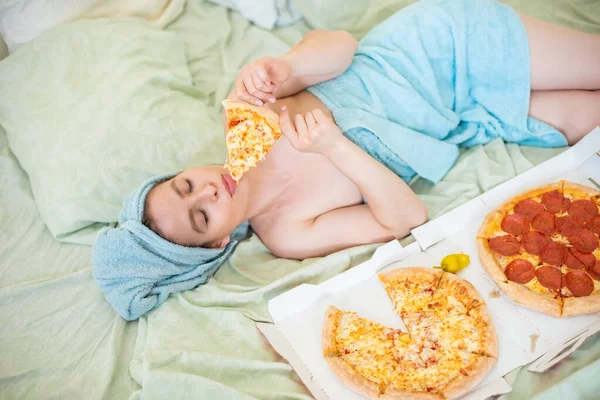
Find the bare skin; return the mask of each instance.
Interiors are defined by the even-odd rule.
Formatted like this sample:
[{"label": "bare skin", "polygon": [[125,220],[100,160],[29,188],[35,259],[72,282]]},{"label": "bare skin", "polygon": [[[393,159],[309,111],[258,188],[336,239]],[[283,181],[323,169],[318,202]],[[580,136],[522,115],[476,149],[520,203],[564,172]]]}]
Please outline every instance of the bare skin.
[{"label": "bare skin", "polygon": [[[406,236],[410,230],[426,220],[426,207],[402,180],[344,137],[333,121],[331,113],[321,101],[303,89],[340,75],[350,64],[358,43],[346,32],[312,31],[288,53],[279,58],[265,57],[246,65],[238,77],[235,90],[228,96],[268,107],[279,114],[284,136],[277,141],[265,159],[243,177],[235,188],[230,185],[224,168],[214,166],[191,169],[155,187],[146,200],[146,212],[151,221],[150,227],[169,240],[188,246],[224,247],[229,241],[229,233],[239,224],[247,220],[266,246],[277,256],[299,259],[324,255],[356,245],[382,242]],[[600,36],[577,32],[522,16],[530,43],[532,76],[531,115],[559,129],[572,145],[600,122]],[[576,122],[570,113],[576,111]]]}]

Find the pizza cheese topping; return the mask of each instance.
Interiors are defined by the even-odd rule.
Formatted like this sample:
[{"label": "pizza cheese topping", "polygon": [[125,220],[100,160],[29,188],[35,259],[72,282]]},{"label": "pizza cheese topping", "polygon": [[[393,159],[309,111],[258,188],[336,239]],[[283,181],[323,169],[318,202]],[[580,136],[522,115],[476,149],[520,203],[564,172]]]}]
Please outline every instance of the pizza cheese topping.
[{"label": "pizza cheese topping", "polygon": [[[331,343],[331,335],[335,336],[335,352],[325,351],[326,358],[339,377],[352,388],[373,398],[392,392],[427,393],[442,399],[459,395],[469,390],[483,378],[495,362],[497,355],[497,341],[493,325],[484,302],[472,286],[454,275],[435,270],[422,268],[406,268],[382,273],[379,278],[408,330],[389,329],[360,317],[355,312],[343,311],[331,306],[328,312],[323,338],[324,342]],[[355,373],[360,374],[362,385],[345,377]],[[370,392],[367,388],[374,384],[377,389],[376,393]],[[339,369],[338,359],[345,362],[343,370]],[[464,377],[471,377],[467,382]]]},{"label": "pizza cheese topping", "polygon": [[241,101],[225,101],[223,104],[227,113],[228,121],[228,131],[226,135],[226,143],[228,155],[228,162],[224,165],[234,180],[238,183],[244,173],[256,165],[262,160],[282,133],[280,129],[277,115],[270,110],[263,107],[257,107]]}]

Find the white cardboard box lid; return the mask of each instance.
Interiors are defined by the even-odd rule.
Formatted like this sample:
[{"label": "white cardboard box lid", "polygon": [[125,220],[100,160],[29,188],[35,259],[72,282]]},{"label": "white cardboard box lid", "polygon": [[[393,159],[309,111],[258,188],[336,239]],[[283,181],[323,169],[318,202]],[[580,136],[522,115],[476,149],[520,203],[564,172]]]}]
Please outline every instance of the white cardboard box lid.
[{"label": "white cardboard box lid", "polygon": [[[423,253],[421,248],[426,249],[449,238],[453,238],[469,224],[478,226],[484,215],[506,199],[529,188],[562,178],[580,182],[590,185],[590,181],[584,182],[588,177],[600,183],[600,155],[593,155],[600,147],[600,129],[597,128],[574,147],[489,191],[478,197],[414,230],[413,234],[417,241],[404,248],[395,240],[379,248],[371,259],[319,285],[302,285],[269,301],[269,310],[277,327],[261,329],[277,351],[287,358],[303,379],[310,382],[309,388],[318,399],[315,389],[327,398],[336,398],[337,394],[327,396],[322,386],[323,375],[331,374],[326,379],[337,380],[331,371],[307,366],[307,350],[298,351],[297,329],[286,332],[285,323],[317,306],[333,296],[369,279],[388,264],[417,255],[416,259],[427,257],[427,252]],[[600,323],[593,324],[599,319],[588,320],[590,316],[578,317],[582,323],[570,323],[567,330],[561,320],[545,316],[553,320],[548,329],[552,331],[556,328],[564,334],[570,333],[570,337],[557,343],[552,343],[544,339],[535,354],[536,358],[545,352],[547,354],[529,368],[535,371],[543,371],[576,349],[586,338],[600,328]],[[505,381],[498,379],[479,387],[464,398],[479,399],[490,395],[505,393],[511,389]],[[392,319],[390,310],[382,310],[379,316],[374,316],[371,309],[371,315],[363,315],[392,327],[402,323]],[[522,307],[513,305],[519,314],[525,314],[525,318],[536,319],[540,314]],[[534,359],[530,357],[517,357],[517,362],[507,372]],[[363,398],[341,384],[344,390],[353,393],[344,393],[343,398]],[[359,307],[349,308],[360,313],[360,303],[354,303]],[[498,336],[507,335],[503,327]],[[324,315],[324,308],[316,312]],[[485,297],[479,286],[474,283],[480,292]],[[508,336],[516,337],[514,332]],[[429,260],[432,266],[436,263]],[[503,370],[508,368],[503,364]],[[513,303],[505,299],[508,304]]]},{"label": "white cardboard box lid", "polygon": [[[570,177],[565,175],[565,170],[578,170],[593,181],[585,183],[589,186],[596,186],[600,190],[600,154],[596,154],[600,149],[600,127],[597,127],[574,146],[560,154],[517,176],[506,181],[462,205],[410,231],[424,250],[425,249],[451,236],[464,228],[467,224],[492,210],[506,200],[527,190],[541,185],[544,183],[556,181],[560,177],[566,179]],[[588,161],[582,163],[583,159]]]}]

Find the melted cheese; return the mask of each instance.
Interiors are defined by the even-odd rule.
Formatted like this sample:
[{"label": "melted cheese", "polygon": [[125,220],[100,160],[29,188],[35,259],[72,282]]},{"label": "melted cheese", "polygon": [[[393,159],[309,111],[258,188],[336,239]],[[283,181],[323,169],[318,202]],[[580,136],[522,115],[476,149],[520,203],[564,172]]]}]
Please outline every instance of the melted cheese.
[{"label": "melted cheese", "polygon": [[491,339],[487,321],[479,312],[484,304],[481,299],[472,297],[467,287],[459,281],[447,279],[436,282],[430,278],[420,282],[407,278],[384,282],[396,310],[400,312],[408,333],[387,328],[362,318],[352,312],[343,312],[339,320],[336,339],[341,357],[360,374],[378,385],[383,392],[386,388],[410,392],[442,392],[451,380],[471,369],[478,357],[485,355],[486,347]]},{"label": "melted cheese", "polygon": [[259,116],[247,112],[240,115],[228,115],[230,120],[234,119],[240,122],[230,128],[226,136],[226,142],[228,153],[228,161],[225,166],[234,180],[238,181],[249,169],[257,165],[266,155],[281,134],[275,131]]}]

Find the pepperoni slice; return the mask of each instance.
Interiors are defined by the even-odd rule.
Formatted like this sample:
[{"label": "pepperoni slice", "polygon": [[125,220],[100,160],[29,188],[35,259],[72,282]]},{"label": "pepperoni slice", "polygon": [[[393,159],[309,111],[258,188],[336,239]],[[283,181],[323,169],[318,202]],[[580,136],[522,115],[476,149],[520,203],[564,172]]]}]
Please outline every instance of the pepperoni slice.
[{"label": "pepperoni slice", "polygon": [[577,200],[573,202],[569,211],[569,215],[571,215],[576,222],[583,223],[590,220],[598,215],[598,208],[592,201],[588,200]]},{"label": "pepperoni slice", "polygon": [[579,297],[586,296],[592,293],[594,286],[593,281],[587,273],[583,271],[571,271],[566,274],[565,281],[567,287],[575,297]]},{"label": "pepperoni slice", "polygon": [[505,274],[508,279],[514,282],[523,284],[529,282],[535,275],[535,269],[532,263],[526,260],[520,259],[515,259],[508,264],[505,270]]},{"label": "pepperoni slice", "polygon": [[596,281],[600,281],[600,260],[596,260],[594,265],[591,267],[587,269],[587,271]]},{"label": "pepperoni slice", "polygon": [[542,261],[550,265],[556,266],[560,266],[566,261],[567,253],[567,248],[563,245],[555,242],[551,242],[543,247],[540,254]]},{"label": "pepperoni slice", "polygon": [[574,220],[571,216],[567,215],[560,217],[556,218],[556,226],[558,231],[564,236],[568,237],[577,230],[581,229],[582,225]]},{"label": "pepperoni slice", "polygon": [[526,216],[530,220],[537,215],[544,211],[544,207],[542,204],[535,201],[531,199],[526,199],[517,203],[514,207],[514,213],[519,214]]},{"label": "pepperoni slice", "polygon": [[579,229],[574,232],[567,237],[569,241],[574,247],[582,252],[589,253],[593,252],[599,245],[597,236],[591,232],[585,229]]},{"label": "pepperoni slice", "polygon": [[534,229],[550,236],[556,232],[555,215],[550,213],[546,211],[540,214],[539,214],[532,220],[531,225]]},{"label": "pepperoni slice", "polygon": [[517,238],[511,235],[506,235],[502,236],[499,236],[489,239],[489,245],[492,250],[497,253],[504,256],[511,256],[517,254],[521,248],[521,244]]},{"label": "pepperoni slice", "polygon": [[592,232],[597,234],[600,235],[600,216],[596,216],[585,224],[585,228]]},{"label": "pepperoni slice", "polygon": [[572,252],[571,249],[569,249],[565,263],[566,266],[570,269],[577,270],[581,270],[585,269],[585,266],[582,261],[577,258]]},{"label": "pepperoni slice", "polygon": [[562,212],[563,210],[567,208],[566,201],[565,197],[560,193],[555,190],[553,191],[544,193],[541,197],[541,200],[545,207],[549,212],[554,214]]},{"label": "pepperoni slice", "polygon": [[572,203],[570,199],[566,198],[564,198],[563,205],[561,212],[567,212],[570,210]]},{"label": "pepperoni slice", "polygon": [[519,214],[511,214],[504,217],[501,223],[502,230],[512,235],[520,235],[530,230],[529,221],[526,216]]},{"label": "pepperoni slice", "polygon": [[558,268],[549,266],[542,266],[535,271],[536,276],[541,285],[549,289],[557,291],[561,289],[562,283],[562,272]]},{"label": "pepperoni slice", "polygon": [[542,248],[553,241],[550,238],[550,237],[540,232],[535,231],[531,231],[526,233],[522,236],[522,240],[523,246],[528,253],[536,255],[540,255]]},{"label": "pepperoni slice", "polygon": [[577,259],[583,263],[586,268],[589,268],[593,266],[596,261],[596,257],[592,254],[579,251],[577,248],[573,247],[572,246],[569,250]]}]

